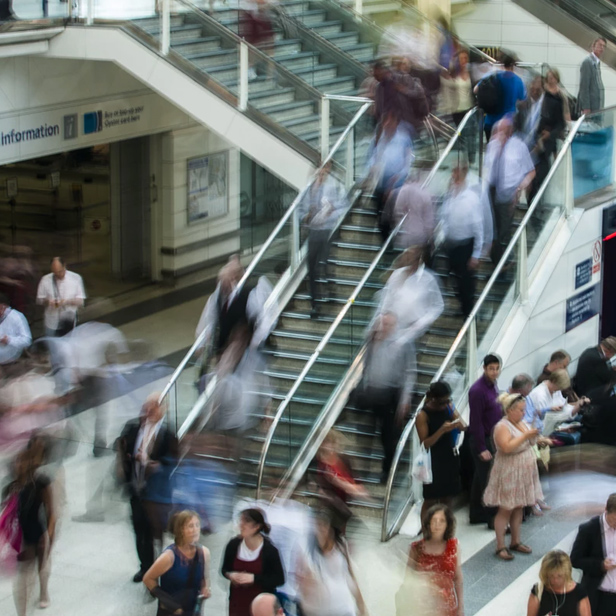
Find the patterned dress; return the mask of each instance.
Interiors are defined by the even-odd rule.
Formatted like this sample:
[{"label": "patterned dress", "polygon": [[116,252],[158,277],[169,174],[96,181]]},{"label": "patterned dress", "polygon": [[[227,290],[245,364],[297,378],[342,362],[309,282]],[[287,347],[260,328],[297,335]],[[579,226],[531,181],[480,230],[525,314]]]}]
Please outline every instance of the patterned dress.
[{"label": "patterned dress", "polygon": [[[543,499],[543,494],[538,473],[536,457],[532,444],[529,440],[525,440],[517,449],[510,453],[505,453],[496,446],[497,451],[487,487],[483,498],[485,506],[497,506],[509,510],[516,508],[535,505],[537,501]],[[497,425],[495,429],[502,424],[506,426],[514,439],[524,433],[505,417]]]},{"label": "patterned dress", "polygon": [[456,538],[447,540],[445,551],[441,555],[425,554],[425,543],[423,539],[412,544],[411,549],[416,559],[418,571],[429,575],[431,583],[438,592],[442,607],[441,616],[458,616],[458,599],[454,582],[457,565],[458,542]]}]

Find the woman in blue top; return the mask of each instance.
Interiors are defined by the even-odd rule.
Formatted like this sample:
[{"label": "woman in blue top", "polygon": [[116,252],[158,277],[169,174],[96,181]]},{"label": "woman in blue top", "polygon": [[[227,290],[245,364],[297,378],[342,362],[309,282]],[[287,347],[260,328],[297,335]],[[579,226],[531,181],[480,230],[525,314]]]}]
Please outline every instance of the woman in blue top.
[{"label": "woman in blue top", "polygon": [[186,616],[201,612],[198,605],[210,596],[210,577],[209,572],[210,554],[208,549],[199,545],[201,523],[198,515],[194,511],[186,510],[176,514],[173,523],[175,543],[166,548],[144,576],[143,581],[150,593],[159,600],[157,616]]}]

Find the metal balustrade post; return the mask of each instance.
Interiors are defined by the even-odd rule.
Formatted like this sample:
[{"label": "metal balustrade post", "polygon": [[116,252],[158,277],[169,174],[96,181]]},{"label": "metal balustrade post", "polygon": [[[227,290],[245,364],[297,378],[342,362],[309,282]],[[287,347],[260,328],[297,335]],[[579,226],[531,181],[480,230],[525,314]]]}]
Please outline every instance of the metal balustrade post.
[{"label": "metal balustrade post", "polygon": [[354,0],[355,10],[354,8],[355,12],[356,12],[361,15],[363,14],[363,0]]},{"label": "metal balustrade post", "polygon": [[248,101],[248,96],[249,80],[248,76],[249,68],[249,58],[248,47],[245,42],[240,42],[240,72],[239,95],[239,107],[240,111],[244,111],[247,109]]},{"label": "metal balustrade post", "polygon": [[571,151],[571,147],[569,147],[561,164],[565,165],[565,183],[564,187],[565,193],[565,213],[568,218],[573,212],[575,203],[573,179],[572,156]]},{"label": "metal balustrade post", "polygon": [[467,349],[466,366],[467,384],[471,384],[475,379],[475,373],[477,369],[477,317],[475,316],[470,323],[467,333]]},{"label": "metal balustrade post", "polygon": [[300,221],[299,206],[293,213],[291,220],[291,253],[290,264],[293,272],[296,269],[300,261],[300,251],[301,247],[300,242]]},{"label": "metal balustrade post", "polygon": [[516,290],[521,302],[525,302],[528,301],[529,290],[528,287],[528,261],[527,238],[527,227],[524,226],[521,233],[518,244]]},{"label": "metal balustrade post", "polygon": [[[86,9],[86,25],[92,25],[94,22],[95,9],[94,8],[94,0],[87,0]],[[79,18],[79,11],[77,5],[77,9],[74,14],[75,18]]]},{"label": "metal balustrade post", "polygon": [[168,55],[170,47],[170,22],[171,4],[171,0],[162,0],[161,25],[161,53],[164,55]]},{"label": "metal balustrade post", "polygon": [[355,171],[355,153],[354,132],[353,130],[347,135],[346,154],[346,170],[345,183],[347,190],[351,189],[354,183]]},{"label": "metal balustrade post", "polygon": [[329,144],[330,140],[330,102],[328,98],[322,96],[321,101],[321,116],[320,121],[321,125],[320,130],[320,150],[322,161],[327,158],[330,148]]}]

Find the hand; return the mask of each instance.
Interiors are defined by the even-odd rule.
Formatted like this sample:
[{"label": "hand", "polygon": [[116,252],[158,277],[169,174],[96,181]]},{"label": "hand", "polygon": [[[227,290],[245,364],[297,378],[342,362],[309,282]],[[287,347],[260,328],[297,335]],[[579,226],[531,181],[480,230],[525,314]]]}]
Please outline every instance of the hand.
[{"label": "hand", "polygon": [[199,596],[201,598],[204,600],[205,600],[211,597],[211,591],[208,587],[207,589],[204,589]]},{"label": "hand", "polygon": [[606,572],[616,569],[616,562],[610,558],[606,558],[603,562],[603,567]]},{"label": "hand", "polygon": [[239,585],[241,577],[244,574],[237,572],[233,572],[228,574],[228,578],[232,584]]},{"label": "hand", "polygon": [[532,428],[525,433],[526,439],[530,440],[531,439],[537,437],[540,433],[538,428]]},{"label": "hand", "polygon": [[5,345],[7,345],[9,341],[8,336],[5,335],[0,338],[0,344]]},{"label": "hand", "polygon": [[491,460],[492,460],[492,454],[487,450],[485,450],[479,454],[479,458],[483,461],[487,462]]},{"label": "hand", "polygon": [[250,585],[254,584],[254,574],[246,573],[238,573],[237,576],[237,583],[240,585]]},{"label": "hand", "polygon": [[450,432],[458,428],[459,424],[459,420],[455,420],[455,421],[444,422],[441,429],[442,429],[444,433]]},{"label": "hand", "polygon": [[467,268],[470,270],[476,270],[479,265],[479,259],[475,258],[470,258],[467,264]]},{"label": "hand", "polygon": [[183,612],[183,608],[182,610],[181,608],[172,613],[175,615],[173,616],[182,616]]},{"label": "hand", "polygon": [[550,409],[551,412],[558,412],[562,411],[562,405],[558,406],[555,406]]},{"label": "hand", "polygon": [[553,441],[549,438],[545,437],[539,437],[537,443],[540,448],[548,447],[549,446],[553,445]]}]

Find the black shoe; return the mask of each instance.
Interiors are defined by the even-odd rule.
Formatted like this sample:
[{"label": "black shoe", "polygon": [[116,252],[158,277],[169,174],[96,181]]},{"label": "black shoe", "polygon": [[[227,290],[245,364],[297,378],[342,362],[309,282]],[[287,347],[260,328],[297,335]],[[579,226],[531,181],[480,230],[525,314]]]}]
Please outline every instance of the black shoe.
[{"label": "black shoe", "polygon": [[318,318],[320,312],[318,307],[314,306],[316,307],[313,307],[310,313],[310,319],[314,319]]},{"label": "black shoe", "polygon": [[135,583],[139,583],[143,581],[144,574],[145,572],[141,570],[140,570],[133,576],[132,581]]}]

